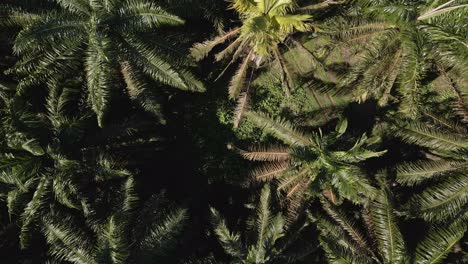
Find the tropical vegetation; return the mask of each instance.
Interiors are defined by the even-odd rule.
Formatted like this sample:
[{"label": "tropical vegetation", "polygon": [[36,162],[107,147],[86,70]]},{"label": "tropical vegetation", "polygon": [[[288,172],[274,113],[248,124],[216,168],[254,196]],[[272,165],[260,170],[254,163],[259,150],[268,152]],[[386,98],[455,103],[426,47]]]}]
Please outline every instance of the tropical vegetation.
[{"label": "tropical vegetation", "polygon": [[51,0],[5,0],[0,3],[0,253],[1,263],[98,263],[251,264],[316,263],[455,264],[468,262],[468,2],[464,0]]}]

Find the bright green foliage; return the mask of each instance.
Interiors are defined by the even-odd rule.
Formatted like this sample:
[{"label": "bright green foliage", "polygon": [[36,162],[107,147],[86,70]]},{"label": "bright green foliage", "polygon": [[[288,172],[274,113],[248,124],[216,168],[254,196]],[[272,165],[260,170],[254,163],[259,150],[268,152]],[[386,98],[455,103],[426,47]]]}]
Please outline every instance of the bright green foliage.
[{"label": "bright green foliage", "polygon": [[297,247],[291,247],[294,241],[290,239],[295,237],[300,230],[288,230],[285,218],[281,213],[273,213],[272,194],[268,185],[262,188],[258,203],[255,206],[255,212],[248,221],[248,230],[241,233],[234,232],[229,229],[226,222],[214,208],[211,209],[214,228],[214,231],[225,252],[232,257],[232,263],[262,264],[273,263],[294,263],[298,260],[307,255],[307,250],[304,250],[304,244]]},{"label": "bright green foliage", "polygon": [[212,40],[200,44],[196,44],[192,50],[193,56],[197,59],[203,59],[216,45],[221,44],[232,37],[236,37],[232,44],[236,46],[230,46],[215,57],[218,61],[222,59],[227,55],[233,52],[237,53],[240,50],[247,48],[253,51],[258,60],[272,56],[273,48],[285,40],[286,37],[296,31],[303,32],[310,30],[312,26],[307,22],[312,18],[308,15],[293,14],[296,8],[296,4],[294,0],[262,0],[258,1],[250,0],[232,0],[232,8],[238,12],[242,22],[242,26]]},{"label": "bright green foliage", "polygon": [[249,73],[249,69],[253,66],[257,68],[273,59],[281,70],[281,78],[285,88],[286,95],[290,94],[292,79],[291,74],[279,49],[279,45],[284,42],[286,38],[295,32],[305,32],[309,31],[313,28],[309,22],[311,16],[307,14],[295,14],[296,6],[296,0],[262,0],[258,1],[250,0],[232,0],[232,7],[239,14],[242,25],[218,36],[211,40],[196,44],[192,49],[192,55],[195,59],[200,60],[207,56],[212,49],[230,39],[234,40],[224,49],[215,55],[217,62],[231,56],[228,66],[241,59],[241,61],[236,72],[232,78],[229,85],[229,99],[238,99],[238,105],[236,111],[234,122],[236,127],[240,119],[248,104],[248,95],[250,84],[249,78],[254,73]]},{"label": "bright green foliage", "polygon": [[192,74],[182,68],[182,61],[169,54],[174,51],[169,48],[171,44],[165,42],[163,38],[149,39],[144,35],[165,26],[174,26],[184,24],[183,20],[167,12],[153,2],[144,0],[81,1],[69,0],[55,0],[58,9],[43,13],[35,14],[13,8],[7,10],[7,17],[3,19],[3,23],[17,25],[22,27],[14,42],[14,52],[22,57],[12,71],[26,78],[21,80],[20,89],[33,85],[57,79],[64,71],[73,72],[84,70],[83,76],[87,85],[88,102],[97,115],[100,127],[102,125],[114,95],[121,90],[124,82],[129,97],[142,105],[144,109],[159,115],[158,100],[155,91],[148,86],[144,76],[148,76],[162,84],[186,90],[203,91],[204,87]]},{"label": "bright green foliage", "polygon": [[454,245],[460,240],[467,228],[466,223],[459,221],[453,222],[448,225],[434,227],[427,232],[422,240],[418,243],[414,252],[410,250],[403,238],[390,192],[387,187],[382,186],[376,199],[370,203],[368,207],[364,208],[360,216],[354,217],[324,200],[322,202],[326,213],[314,218],[321,233],[320,242],[326,253],[329,263],[398,263],[434,264],[443,262],[448,253],[452,251]]},{"label": "bright green foliage", "polygon": [[94,263],[99,264],[110,263],[114,264],[121,263],[167,263],[167,256],[177,243],[177,238],[187,217],[185,209],[165,209],[162,196],[154,196],[140,208],[134,180],[130,177],[123,185],[119,194],[121,201],[119,207],[113,211],[102,224],[95,224],[89,227],[76,223],[76,218],[65,216],[59,213],[46,216],[43,221],[43,231],[50,246],[49,255],[54,260],[80,264],[85,263]]},{"label": "bright green foliage", "polygon": [[426,147],[429,153],[428,160],[424,160],[403,164],[397,167],[397,179],[400,183],[411,186],[424,184],[428,182],[432,183],[422,192],[413,196],[405,207],[409,211],[410,215],[421,217],[429,221],[442,221],[448,218],[456,218],[465,217],[464,212],[468,203],[468,139],[466,131],[462,128],[443,122],[450,127],[443,128],[434,123],[430,124],[420,123],[409,124],[395,129],[397,136],[401,137],[404,141],[421,146]]},{"label": "bright green foliage", "polygon": [[313,196],[326,195],[335,203],[344,198],[356,203],[366,203],[368,198],[373,198],[377,191],[372,185],[365,174],[358,165],[362,161],[383,155],[385,151],[376,152],[367,148],[372,142],[364,135],[352,144],[346,140],[341,140],[347,130],[347,122],[345,118],[337,126],[335,132],[324,135],[320,129],[318,133],[307,133],[300,130],[285,120],[274,120],[266,116],[248,111],[247,116],[249,120],[272,135],[287,146],[277,147],[263,147],[246,151],[241,151],[242,156],[248,160],[268,162],[268,164],[254,171],[253,175],[256,180],[264,181],[275,180],[279,182],[278,190],[285,191],[287,197],[292,198],[305,192]]}]

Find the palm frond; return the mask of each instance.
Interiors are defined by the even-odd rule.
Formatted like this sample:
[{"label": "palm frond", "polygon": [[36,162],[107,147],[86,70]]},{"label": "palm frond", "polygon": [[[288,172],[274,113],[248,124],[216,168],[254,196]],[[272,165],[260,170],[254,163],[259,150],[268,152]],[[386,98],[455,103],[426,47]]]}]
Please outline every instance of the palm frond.
[{"label": "palm frond", "polygon": [[225,251],[232,256],[240,258],[244,257],[245,255],[244,249],[241,243],[241,238],[239,234],[231,232],[226,225],[225,221],[215,209],[211,207],[211,212],[212,220],[215,230],[214,230],[216,235],[222,246]]},{"label": "palm frond", "polygon": [[56,43],[63,42],[63,46],[73,45],[76,40],[82,40],[84,23],[81,20],[73,17],[51,16],[46,19],[38,21],[19,32],[15,40],[13,49],[16,54],[27,54],[36,51],[43,51],[48,49],[53,49],[53,46],[61,46]]},{"label": "palm frond", "polygon": [[240,30],[240,28],[235,28],[224,34],[220,35],[215,38],[211,40],[206,41],[202,43],[198,43],[194,45],[191,49],[191,54],[196,60],[200,60],[207,56],[210,51],[216,46],[223,43],[230,38],[235,36],[235,35],[239,34]]},{"label": "palm frond", "polygon": [[[260,10],[261,10],[253,0],[234,0],[232,4],[232,8],[242,14],[245,13],[253,12],[257,12]],[[263,1],[258,1],[258,5],[261,5]]]},{"label": "palm frond", "polygon": [[86,75],[88,88],[89,90],[88,99],[93,109],[97,116],[99,125],[101,128],[104,124],[105,115],[107,114],[108,108],[113,92],[115,88],[113,83],[115,74],[113,70],[111,61],[110,60],[113,55],[108,52],[111,44],[109,39],[95,39],[96,45],[89,46],[86,64]]},{"label": "palm frond", "polygon": [[292,87],[294,87],[292,72],[290,70],[285,60],[279,50],[277,46],[276,46],[272,48],[275,59],[279,67],[281,74],[281,80],[283,84],[283,89],[285,93],[286,96],[289,97],[291,92]]},{"label": "palm frond", "polygon": [[410,162],[402,164],[397,167],[397,181],[402,184],[409,186],[417,185],[429,179],[436,179],[458,171],[462,170],[468,166],[467,162],[458,162],[442,160],[437,160],[435,161],[426,161]]},{"label": "palm frond", "polygon": [[46,206],[47,202],[47,198],[50,191],[49,189],[51,183],[49,179],[44,177],[39,183],[36,189],[30,202],[29,202],[21,215],[21,219],[22,223],[20,237],[20,243],[22,248],[26,248],[30,245],[31,233],[32,229],[39,219],[40,217],[40,211]]},{"label": "palm frond", "polygon": [[2,16],[0,19],[0,25],[2,26],[6,26],[10,27],[15,26],[27,27],[29,25],[39,20],[41,20],[41,16],[34,14],[28,12],[22,9],[17,7],[11,6],[5,4],[0,7],[0,14],[1,12]]},{"label": "palm frond", "polygon": [[369,250],[368,242],[367,242],[365,237],[362,233],[362,231],[357,228],[356,223],[342,212],[335,208],[331,205],[327,203],[324,203],[324,208],[327,213],[334,221],[340,225],[358,246],[362,249]]},{"label": "palm frond", "polygon": [[63,175],[63,174],[58,177],[54,179],[53,178],[52,189],[56,200],[60,203],[70,208],[78,209],[79,211],[80,207],[76,198],[78,191],[75,185],[71,180],[65,179],[64,178],[69,175]]},{"label": "palm frond", "polygon": [[128,177],[128,178],[122,188],[124,194],[124,198],[122,202],[122,209],[121,207],[122,212],[126,215],[130,215],[134,212],[137,207],[139,200],[139,198],[136,192],[135,179],[134,181],[133,177]]},{"label": "palm frond", "polygon": [[127,1],[118,11],[121,21],[120,21],[124,26],[127,32],[130,32],[140,30],[154,29],[163,26],[172,26],[181,25],[185,23],[185,21],[175,15],[171,14],[165,10],[161,7],[154,3],[146,1]]},{"label": "palm frond", "polygon": [[126,240],[124,235],[125,231],[124,225],[118,220],[116,216],[112,215],[107,221],[102,231],[102,236],[99,241],[98,248],[105,251],[109,256],[112,262],[113,263],[120,264],[127,263],[129,255],[130,255],[128,242]]},{"label": "palm frond", "polygon": [[403,48],[404,52],[403,61],[403,71],[401,75],[399,90],[403,96],[400,108],[402,112],[412,117],[416,116],[421,103],[420,96],[421,79],[424,77],[425,67],[422,54],[425,52],[424,47],[424,43],[425,41],[419,32],[415,32],[414,34],[409,34],[403,38]]},{"label": "palm frond", "polygon": [[154,115],[164,124],[164,118],[162,115],[162,111],[160,103],[160,98],[150,91],[147,86],[143,76],[136,71],[131,66],[129,62],[122,62],[121,65],[121,72],[123,76],[127,89],[130,98],[138,102],[146,112],[147,111]]},{"label": "palm frond", "polygon": [[143,70],[143,72],[147,74],[155,80],[159,81],[164,84],[184,90],[200,91],[203,90],[199,81],[197,80],[187,72],[174,67],[155,49],[151,47],[135,35],[126,34],[125,40],[128,45],[128,51],[131,55],[132,60],[130,62],[134,65]]},{"label": "palm frond", "polygon": [[414,215],[421,217],[428,221],[439,221],[456,216],[465,208],[468,201],[468,174],[461,172],[450,177],[432,186],[427,188],[420,194],[413,196],[405,207]]},{"label": "palm frond", "polygon": [[320,237],[320,244],[324,250],[329,263],[344,264],[350,264],[359,263],[368,264],[375,263],[374,260],[365,255],[360,254],[356,254],[348,248],[341,245],[331,238],[324,237]]},{"label": "palm frond", "polygon": [[229,92],[229,97],[230,99],[234,99],[239,97],[239,95],[245,87],[246,83],[248,68],[249,70],[249,64],[253,53],[251,50],[239,66],[235,74],[232,78],[231,80],[228,88]]},{"label": "palm frond", "polygon": [[286,121],[281,119],[274,120],[266,116],[248,110],[245,114],[255,125],[265,130],[273,135],[280,140],[287,144],[292,146],[297,145],[306,146],[312,143],[300,132],[292,125]]},{"label": "palm frond", "polygon": [[[373,38],[381,34],[385,33],[386,30],[392,28],[392,24],[384,21],[371,21],[360,19],[353,19],[355,20],[346,21],[346,23],[341,23],[337,25],[338,29],[335,38],[346,43],[354,43],[359,42],[365,43],[365,41]],[[337,22],[342,22],[341,20]]]},{"label": "palm frond", "polygon": [[[235,53],[240,53],[240,51],[244,48],[245,44],[245,41],[241,38],[236,38],[231,44],[221,51],[215,55],[215,60],[219,62],[220,61],[224,59],[229,55]],[[237,58],[237,56],[233,56],[231,62],[231,63],[235,61]]]},{"label": "palm frond", "polygon": [[177,239],[180,234],[182,230],[184,225],[188,218],[186,209],[177,209],[168,213],[161,219],[159,223],[155,223],[150,227],[149,231],[145,236],[141,244],[142,248],[147,254],[152,255],[162,255],[166,254],[168,250],[173,248],[173,246],[177,243]]},{"label": "palm frond", "polygon": [[456,1],[457,0],[451,0],[435,8],[431,9],[427,11],[423,14],[418,17],[417,20],[426,20],[446,13],[451,12],[460,8],[464,8],[468,7],[468,4],[461,4],[453,6],[449,5]]},{"label": "palm frond", "polygon": [[237,100],[237,105],[235,110],[234,111],[233,127],[237,129],[245,111],[247,111],[247,110],[249,103],[249,96],[248,92],[245,92],[241,93]]},{"label": "palm frond", "polygon": [[289,149],[284,147],[279,146],[275,146],[273,147],[261,147],[250,149],[247,151],[240,151],[241,154],[245,159],[253,161],[274,161],[278,162],[290,160],[290,156]]},{"label": "palm frond", "polygon": [[254,170],[251,174],[254,178],[255,180],[262,181],[268,181],[272,179],[276,178],[282,175],[288,169],[290,165],[287,163],[282,162],[284,163],[273,163],[266,165],[263,166]]},{"label": "palm frond", "polygon": [[419,243],[416,248],[415,259],[415,263],[420,264],[428,264],[443,263],[444,259],[450,252],[454,246],[463,236],[467,230],[467,225],[461,221],[457,221],[448,225],[440,226],[436,228],[432,228],[426,233],[426,237]]},{"label": "palm frond", "polygon": [[305,32],[309,31],[313,28],[310,23],[306,23],[311,19],[310,15],[299,14],[301,15],[292,15],[278,16],[276,19],[280,25],[281,29],[285,32],[290,33],[294,32],[295,30],[301,32]]},{"label": "palm frond", "polygon": [[65,9],[70,12],[80,15],[90,15],[91,11],[89,4],[86,1],[82,0],[78,0],[74,1],[70,0],[56,0],[57,4],[58,4]]},{"label": "palm frond", "polygon": [[258,205],[256,207],[256,212],[255,225],[257,237],[257,248],[267,249],[272,246],[271,242],[273,242],[281,236],[282,236],[283,221],[281,215],[273,215],[270,206],[271,192],[269,187],[270,186],[266,185],[262,188],[261,192]]},{"label": "palm frond", "polygon": [[382,188],[380,193],[375,200],[370,203],[371,220],[375,230],[375,235],[378,242],[378,247],[386,262],[391,263],[398,263],[404,260],[407,253],[405,248],[405,244],[397,224],[395,214],[393,210],[393,206],[387,191]]},{"label": "palm frond", "polygon": [[89,240],[89,236],[85,233],[78,229],[73,224],[73,219],[67,218],[61,218],[59,222],[55,217],[49,215],[49,216],[44,217],[42,227],[43,232],[47,241],[51,246],[49,250],[49,254],[58,260],[63,261],[69,261],[73,263],[78,263],[95,264],[94,257],[92,253],[93,243]]},{"label": "palm frond", "polygon": [[468,142],[466,138],[452,133],[448,133],[437,129],[430,128],[420,123],[412,123],[399,128],[394,130],[396,135],[402,138],[405,142],[443,151],[454,151],[463,150],[468,148]]},{"label": "palm frond", "polygon": [[338,190],[338,194],[343,197],[357,204],[366,204],[370,200],[374,199],[378,195],[378,191],[371,183],[367,177],[359,168],[354,166],[349,165],[345,167],[338,168],[334,171],[331,172],[333,176],[332,183],[334,187]]}]

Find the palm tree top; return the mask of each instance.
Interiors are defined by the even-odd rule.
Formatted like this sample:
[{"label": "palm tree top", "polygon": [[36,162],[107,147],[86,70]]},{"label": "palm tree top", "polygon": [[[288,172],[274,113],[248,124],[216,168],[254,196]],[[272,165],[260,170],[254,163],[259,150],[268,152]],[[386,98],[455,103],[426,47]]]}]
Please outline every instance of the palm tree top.
[{"label": "palm tree top", "polygon": [[305,194],[312,196],[324,195],[334,203],[339,203],[343,198],[356,203],[365,203],[376,194],[376,190],[370,183],[369,179],[360,167],[360,162],[383,155],[387,151],[374,151],[368,148],[375,142],[375,138],[368,138],[365,134],[353,142],[346,138],[345,134],[348,125],[345,118],[336,125],[336,131],[324,135],[320,128],[318,133],[305,133],[287,121],[279,119],[275,120],[264,115],[253,112],[247,112],[246,117],[257,126],[282,142],[287,146],[253,148],[248,151],[239,150],[240,154],[247,160],[263,162],[268,162],[252,173],[253,178],[258,181],[278,181],[278,191],[285,191],[287,198],[294,200],[303,198]]},{"label": "palm tree top", "polygon": [[293,14],[296,8],[296,4],[294,0],[234,0],[231,7],[236,10],[240,15],[242,22],[240,37],[244,39],[251,39],[250,41],[255,53],[260,56],[264,56],[268,57],[271,53],[271,45],[276,45],[284,40],[287,36],[295,31],[305,31],[310,30],[311,26],[307,22],[312,16],[305,14]]},{"label": "palm tree top", "polygon": [[426,232],[424,237],[416,245],[415,249],[409,247],[402,234],[399,224],[399,219],[396,211],[394,197],[381,174],[380,191],[375,200],[362,210],[362,215],[357,217],[349,215],[342,208],[334,206],[322,199],[325,213],[312,217],[321,233],[320,242],[330,263],[367,263],[371,264],[390,263],[416,263],[425,264],[448,263],[444,261],[455,245],[463,236],[467,229],[466,221],[460,220],[450,221],[442,226],[433,226]]},{"label": "palm tree top", "polygon": [[0,23],[22,27],[15,40],[13,50],[22,57],[10,72],[22,76],[19,89],[45,83],[66,73],[72,73],[84,70],[83,78],[86,82],[88,90],[88,101],[98,118],[98,122],[101,127],[115,94],[120,90],[126,89],[127,94],[145,110],[160,117],[159,97],[155,91],[149,87],[146,76],[164,85],[184,90],[203,91],[204,85],[184,68],[188,64],[182,53],[176,53],[163,38],[148,38],[145,34],[164,26],[180,25],[184,23],[182,19],[166,11],[155,3],[145,0],[113,0],[105,1],[63,0],[53,0],[59,7],[44,12],[28,11],[12,7],[7,9],[7,16],[1,19]]},{"label": "palm tree top", "polygon": [[241,232],[232,231],[228,226],[226,222],[216,209],[211,208],[212,220],[214,227],[214,232],[225,252],[232,257],[233,263],[260,264],[285,263],[295,263],[306,255],[311,251],[312,247],[302,244],[296,245],[293,238],[296,238],[306,226],[302,221],[297,221],[299,228],[292,228],[288,224],[284,215],[280,212],[275,213],[274,208],[274,196],[267,184],[262,189],[254,211],[247,220],[247,228]]}]

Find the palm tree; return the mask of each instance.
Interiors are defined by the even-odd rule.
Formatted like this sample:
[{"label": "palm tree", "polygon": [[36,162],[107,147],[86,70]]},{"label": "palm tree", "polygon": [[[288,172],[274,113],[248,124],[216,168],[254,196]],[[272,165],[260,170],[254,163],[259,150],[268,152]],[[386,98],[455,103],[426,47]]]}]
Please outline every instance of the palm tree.
[{"label": "palm tree", "polygon": [[[417,117],[424,108],[423,99],[430,91],[446,96],[450,93],[457,109],[465,116],[468,112],[466,99],[461,89],[466,75],[468,53],[466,47],[466,40],[468,32],[462,25],[466,23],[466,18],[463,14],[463,5],[456,5],[455,1],[450,1],[445,5],[435,8],[441,1],[427,1],[423,3],[411,0],[397,1],[376,1],[364,0],[356,1],[358,9],[354,7],[350,9],[346,19],[334,21],[339,26],[333,27],[331,34],[347,44],[348,50],[355,50],[359,58],[345,75],[341,83],[341,90],[351,90],[360,102],[372,97],[377,99],[380,105],[384,106],[392,102],[399,102],[399,111],[412,118]],[[431,82],[434,75],[442,78],[441,82]]]},{"label": "palm tree", "polygon": [[408,124],[400,124],[393,129],[395,135],[408,143],[417,145],[423,148],[426,159],[413,162],[407,162],[398,166],[396,170],[397,182],[407,186],[425,186],[425,190],[414,195],[403,208],[412,216],[421,217],[428,221],[441,222],[456,218],[468,217],[465,213],[468,202],[468,141],[466,129],[435,116],[432,122],[419,122]]},{"label": "palm tree", "polygon": [[254,207],[256,211],[248,220],[248,229],[242,233],[238,233],[230,230],[225,221],[215,209],[211,208],[215,234],[224,250],[232,259],[231,263],[261,264],[274,263],[294,263],[309,254],[312,247],[308,246],[304,249],[304,244],[300,245],[294,245],[294,240],[301,230],[287,229],[285,217],[280,213],[274,214],[272,206],[272,195],[269,186],[265,185],[262,189],[259,199],[258,204]]},{"label": "palm tree", "polygon": [[359,165],[362,161],[383,155],[386,151],[375,152],[366,148],[374,143],[364,134],[357,141],[352,142],[344,136],[347,129],[347,122],[345,118],[337,124],[336,131],[325,135],[320,129],[318,133],[307,133],[298,129],[287,121],[280,119],[274,120],[263,115],[247,111],[246,115],[250,121],[287,145],[285,146],[274,146],[255,148],[248,151],[239,150],[243,157],[252,161],[268,162],[266,165],[254,171],[253,175],[256,180],[263,181],[277,180],[279,183],[278,190],[286,192],[286,197],[291,198],[301,196],[305,193],[312,196],[324,195],[336,204],[343,198],[356,203],[366,203],[367,199],[375,196],[377,191],[372,185]]},{"label": "palm tree", "polygon": [[244,108],[247,103],[249,87],[246,83],[249,76],[249,69],[254,63],[257,68],[261,65],[270,62],[272,58],[281,69],[283,85],[286,95],[289,95],[292,80],[290,71],[287,67],[280,51],[279,46],[287,37],[295,32],[304,32],[309,31],[313,28],[309,22],[311,16],[306,14],[295,14],[296,6],[296,1],[292,0],[263,0],[259,1],[249,0],[233,0],[231,7],[239,13],[242,25],[223,33],[211,40],[195,44],[191,51],[192,55],[196,60],[200,60],[207,56],[212,49],[230,39],[234,39],[228,46],[216,55],[216,61],[220,61],[232,55],[228,67],[240,59],[242,59],[234,76],[233,76],[229,85],[229,99],[239,99],[238,107]]},{"label": "palm tree", "polygon": [[47,12],[31,13],[18,8],[6,7],[8,16],[2,20],[4,24],[22,26],[21,30],[14,41],[14,52],[22,57],[12,71],[24,77],[19,84],[20,89],[40,83],[46,83],[50,80],[55,80],[65,71],[76,73],[82,66],[85,70],[82,78],[86,80],[88,101],[98,118],[98,122],[101,127],[113,97],[120,88],[123,81],[130,97],[151,113],[159,114],[158,94],[147,84],[146,75],[163,84],[185,90],[203,91],[204,87],[194,76],[182,67],[185,62],[182,55],[178,56],[170,43],[166,43],[163,37],[148,39],[146,34],[167,26],[181,25],[185,22],[178,17],[167,12],[153,2],[145,0],[84,1],[66,0],[54,0],[56,7]]},{"label": "palm tree", "polygon": [[[0,91],[1,98],[4,105],[1,110],[2,114],[0,132],[2,139],[0,146],[0,184],[2,188],[1,195],[6,201],[10,218],[15,219],[21,226],[21,247],[28,247],[30,232],[35,226],[39,219],[48,209],[55,202],[71,209],[82,211],[89,207],[89,194],[97,191],[99,184],[112,179],[130,176],[129,172],[120,168],[100,149],[84,150],[82,143],[85,132],[85,125],[90,115],[73,106],[78,92],[70,88],[63,88],[67,85],[51,85],[50,93],[47,102],[47,112],[33,112],[31,103],[21,96],[15,95],[14,90],[9,89]],[[77,112],[82,114],[77,118]]]},{"label": "palm tree", "polygon": [[112,212],[103,223],[96,224],[88,221],[88,225],[80,222],[78,217],[68,216],[59,212],[48,215],[43,218],[43,232],[50,246],[49,256],[53,261],[61,262],[97,264],[112,263],[174,263],[167,259],[169,251],[173,250],[187,216],[186,210],[170,208],[162,195],[154,195],[141,207],[136,193],[134,179],[130,176],[123,185],[119,194],[120,205],[116,205]]},{"label": "palm tree", "polygon": [[460,220],[440,226],[431,227],[422,240],[418,242],[414,251],[408,247],[403,238],[402,232],[399,228],[398,218],[395,212],[394,204],[389,191],[385,184],[381,184],[381,188],[375,200],[371,202],[368,207],[363,209],[361,215],[357,218],[330,204],[327,200],[322,200],[324,209],[326,213],[317,217],[313,217],[321,234],[320,243],[325,252],[329,263],[370,263],[374,264],[381,263],[413,263],[426,264],[445,263],[444,260],[467,230],[467,223]]}]

